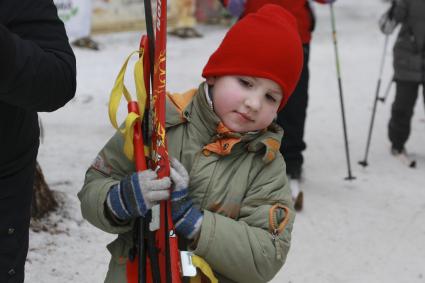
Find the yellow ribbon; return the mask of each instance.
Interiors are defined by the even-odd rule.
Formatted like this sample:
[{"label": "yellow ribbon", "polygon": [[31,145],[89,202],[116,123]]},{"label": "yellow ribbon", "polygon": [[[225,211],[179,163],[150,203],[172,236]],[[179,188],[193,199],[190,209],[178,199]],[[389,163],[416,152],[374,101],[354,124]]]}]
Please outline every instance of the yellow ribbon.
[{"label": "yellow ribbon", "polygon": [[[144,77],[143,62],[144,50],[143,49],[132,52],[126,59],[118,74],[111,92],[109,103],[108,112],[111,123],[115,129],[119,130],[124,135],[124,152],[129,160],[133,160],[134,156],[134,147],[133,143],[134,129],[134,124],[139,120],[143,119],[146,106],[147,94],[146,88],[144,82]],[[134,69],[134,76],[137,100],[139,109],[139,114],[132,112],[127,115],[123,128],[119,128],[116,116],[121,99],[123,94],[128,104],[132,99],[130,93],[125,85],[124,80],[125,74],[129,60],[135,53],[140,54],[140,57],[135,64]],[[149,153],[149,148],[145,146],[144,151],[147,156]]]},{"label": "yellow ribbon", "polygon": [[[134,156],[133,135],[134,137],[134,125],[138,119],[142,119],[145,111],[147,96],[146,88],[144,83],[143,60],[144,50],[139,50],[131,53],[126,59],[117,77],[110,95],[108,111],[110,120],[114,128],[120,131],[124,137],[124,152],[129,160],[133,160]],[[123,95],[128,103],[131,101],[131,95],[124,83],[125,72],[130,58],[136,53],[141,55],[139,59],[135,64],[134,71],[134,77],[136,90],[137,100],[139,108],[139,114],[132,112],[128,114],[125,120],[124,127],[120,128],[118,127],[117,118],[116,119],[119,104]],[[192,263],[209,279],[211,283],[218,283],[218,279],[215,277],[211,268],[205,260],[198,256],[192,254]],[[190,279],[190,283],[201,283],[201,277],[199,273],[197,276]],[[144,150],[146,155],[149,156],[149,148],[145,146]]]},{"label": "yellow ribbon", "polygon": [[[200,257],[196,255],[192,255],[192,264],[198,268],[210,281],[212,283],[218,283],[218,279],[215,276],[211,268],[205,260]],[[194,277],[190,277],[190,283],[201,283],[201,276],[202,275],[198,274]]]}]

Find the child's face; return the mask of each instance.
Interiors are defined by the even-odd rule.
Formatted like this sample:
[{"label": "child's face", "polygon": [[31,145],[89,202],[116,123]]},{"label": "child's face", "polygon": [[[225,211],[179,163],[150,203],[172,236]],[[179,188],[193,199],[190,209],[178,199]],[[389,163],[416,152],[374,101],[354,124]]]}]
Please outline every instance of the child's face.
[{"label": "child's face", "polygon": [[262,78],[246,76],[222,76],[220,77],[211,77],[206,80],[208,84],[213,85],[213,102],[214,110],[226,127],[235,132],[248,132],[263,129],[270,125],[275,117],[282,98],[282,92],[280,86],[272,80]]}]

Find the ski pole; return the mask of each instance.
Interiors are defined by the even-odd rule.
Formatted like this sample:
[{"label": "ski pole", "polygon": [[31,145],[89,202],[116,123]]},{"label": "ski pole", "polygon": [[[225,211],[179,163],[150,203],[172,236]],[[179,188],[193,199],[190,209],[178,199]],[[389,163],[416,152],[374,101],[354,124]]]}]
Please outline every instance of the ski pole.
[{"label": "ski pole", "polygon": [[392,84],[394,81],[394,77],[392,77],[390,81],[388,83],[384,93],[384,96],[378,98],[382,103],[386,103],[385,102],[389,94]]},{"label": "ski pole", "polygon": [[387,48],[389,35],[385,35],[384,47],[380,65],[378,80],[376,88],[375,96],[373,104],[372,114],[369,128],[366,146],[364,160],[357,162],[365,168],[368,164],[367,160],[370,146],[372,133],[374,122],[376,112],[377,104],[379,98],[379,94],[381,82],[381,79],[385,62],[385,56]]},{"label": "ski pole", "polygon": [[[148,39],[148,48],[149,60],[150,62],[154,62],[154,56],[155,52],[154,45],[155,37],[153,27],[153,20],[151,2],[150,0],[144,0],[145,14],[146,23],[146,27]],[[154,64],[150,64],[150,68],[149,72],[151,75],[151,84],[153,87],[153,84]]]},{"label": "ski pole", "polygon": [[[151,275],[154,282],[160,282],[160,274],[158,258],[155,247],[152,247],[154,234],[146,228],[151,219],[151,212],[145,217],[147,218],[140,217],[138,221],[138,253],[139,257],[138,266],[138,283],[145,283],[147,278],[146,266],[147,264],[147,258],[145,242],[145,231],[147,231],[147,238],[148,252],[150,259]],[[149,85],[153,86],[153,77],[154,43],[153,21],[151,4],[151,0],[144,0],[144,7],[147,33],[147,37],[142,37],[141,43],[148,51],[147,62],[149,63],[143,65],[150,69],[145,71],[151,79],[151,84],[147,84],[145,83],[148,94],[147,104],[148,111],[145,111],[145,114],[143,118],[143,133],[147,144],[151,143],[149,133],[150,129],[149,124],[150,119],[149,114],[150,99],[149,99],[151,91]]]},{"label": "ski pole", "polygon": [[351,180],[355,179],[351,172],[349,149],[346,123],[344,106],[343,97],[342,83],[340,71],[339,57],[338,52],[337,40],[337,36],[335,24],[335,18],[334,14],[333,3],[330,3],[331,20],[333,40],[334,46],[336,65],[338,83],[340,98],[341,109],[343,128],[344,137],[345,145],[345,149],[347,164],[348,176],[344,179]]}]

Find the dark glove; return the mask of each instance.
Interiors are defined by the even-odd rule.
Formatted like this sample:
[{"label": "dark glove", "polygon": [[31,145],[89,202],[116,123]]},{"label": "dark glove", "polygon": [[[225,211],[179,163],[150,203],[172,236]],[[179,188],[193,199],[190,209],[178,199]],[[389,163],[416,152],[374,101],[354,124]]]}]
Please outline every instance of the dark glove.
[{"label": "dark glove", "polygon": [[170,177],[166,177],[161,179],[157,179],[157,173],[149,169],[141,172],[137,172],[127,177],[117,184],[112,186],[107,195],[107,199],[106,204],[113,216],[120,220],[128,220],[134,218],[146,216],[147,211],[151,209],[158,201],[169,199],[169,189],[171,185]]},{"label": "dark glove", "polygon": [[379,20],[379,27],[382,33],[383,33],[386,35],[387,35],[391,34],[394,30],[397,24],[397,23],[394,18],[394,15],[395,3],[393,0],[392,5],[384,14],[383,14]]},{"label": "dark glove", "polygon": [[203,218],[202,212],[194,206],[192,201],[188,195],[188,191],[189,177],[188,173],[182,164],[176,159],[172,157],[171,162],[170,175],[172,183],[171,204],[172,218],[177,234],[181,235],[187,239],[194,239],[199,235]]}]

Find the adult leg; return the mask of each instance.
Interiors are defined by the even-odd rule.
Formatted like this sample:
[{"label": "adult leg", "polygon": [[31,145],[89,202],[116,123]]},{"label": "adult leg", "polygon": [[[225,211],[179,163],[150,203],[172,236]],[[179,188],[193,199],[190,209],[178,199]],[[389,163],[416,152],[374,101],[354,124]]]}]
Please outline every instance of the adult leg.
[{"label": "adult leg", "polygon": [[413,109],[417,98],[418,92],[419,83],[414,82],[400,81],[396,81],[396,94],[395,99],[392,105],[391,116],[388,127],[388,135],[391,142],[393,148],[400,151],[403,150],[405,144],[410,134],[410,128],[411,119],[413,115]]},{"label": "adult leg", "polygon": [[30,217],[30,209],[32,196],[35,167],[35,159],[31,163],[14,175],[0,179],[0,282],[14,283],[18,283],[24,282],[24,269],[28,248],[28,241]]},{"label": "adult leg", "polygon": [[280,150],[286,162],[287,170],[287,174],[296,179],[300,178],[303,161],[302,151],[306,149],[306,144],[304,141],[304,129],[306,117],[306,113],[308,102],[308,94],[309,72],[308,65],[310,44],[303,44],[304,54],[304,63],[300,79],[293,94],[288,101],[287,105],[278,113],[277,122],[284,130],[284,136],[281,145]]}]

